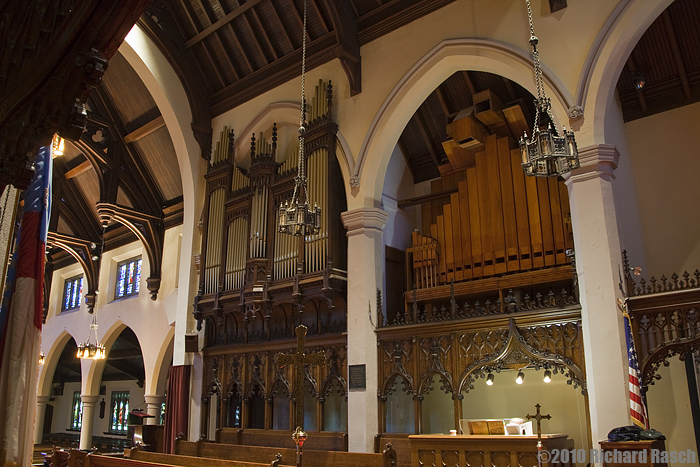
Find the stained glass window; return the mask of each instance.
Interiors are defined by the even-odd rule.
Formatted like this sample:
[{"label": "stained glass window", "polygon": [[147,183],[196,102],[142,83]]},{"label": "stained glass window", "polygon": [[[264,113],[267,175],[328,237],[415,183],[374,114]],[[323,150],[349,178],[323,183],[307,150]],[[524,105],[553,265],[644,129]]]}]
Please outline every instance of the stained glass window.
[{"label": "stained glass window", "polygon": [[82,276],[76,276],[65,281],[64,290],[64,297],[62,309],[64,311],[75,309],[80,307],[83,288],[84,277]]},{"label": "stained glass window", "polygon": [[115,299],[136,295],[139,293],[139,284],[141,276],[141,263],[142,261],[140,257],[136,257],[119,263],[117,267],[117,279],[115,295]]},{"label": "stained glass window", "polygon": [[79,391],[75,391],[73,397],[71,425],[71,430],[81,430],[81,421],[82,417],[83,403],[81,399]]},{"label": "stained glass window", "polygon": [[127,426],[129,407],[129,391],[113,391],[111,394],[111,422],[109,431],[115,433],[127,433]]},{"label": "stained glass window", "polygon": [[160,425],[164,425],[165,417],[165,403],[164,401],[161,405],[160,415],[159,422]]}]

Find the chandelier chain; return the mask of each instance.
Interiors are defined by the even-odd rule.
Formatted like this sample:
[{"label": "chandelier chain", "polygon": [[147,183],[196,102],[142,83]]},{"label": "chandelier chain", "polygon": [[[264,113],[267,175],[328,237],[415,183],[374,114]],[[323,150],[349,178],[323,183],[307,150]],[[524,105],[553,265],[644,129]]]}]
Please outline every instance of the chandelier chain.
[{"label": "chandelier chain", "polygon": [[[527,9],[530,32],[529,42],[532,46],[533,50],[532,54],[533,56],[534,68],[538,102],[543,105],[546,103],[542,100],[547,98],[544,93],[544,89],[542,75],[539,53],[537,49],[538,39],[534,32],[534,27],[531,7],[530,0],[526,0]],[[535,125],[539,124],[539,113],[536,113],[535,120],[536,120]]]},{"label": "chandelier chain", "polygon": [[305,72],[306,50],[307,11],[307,0],[303,1],[303,20],[302,43],[302,63],[301,86],[300,113],[299,142],[299,146],[297,172],[297,182],[295,186],[293,197],[295,200],[300,184],[303,188],[304,202],[308,199],[306,191],[306,181],[304,164],[305,162],[305,143],[304,136],[306,124],[306,110],[305,87]]}]

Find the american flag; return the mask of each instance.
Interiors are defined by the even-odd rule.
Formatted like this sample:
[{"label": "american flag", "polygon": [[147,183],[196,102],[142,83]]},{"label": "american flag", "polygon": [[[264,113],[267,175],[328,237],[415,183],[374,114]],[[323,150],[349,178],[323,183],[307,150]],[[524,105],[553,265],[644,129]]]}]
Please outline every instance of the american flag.
[{"label": "american flag", "polygon": [[623,315],[629,364],[629,386],[630,408],[630,413],[633,423],[645,429],[649,429],[649,424],[645,401],[641,389],[641,375],[631,329],[630,317],[625,308],[623,308]]},{"label": "american flag", "polygon": [[43,285],[46,237],[51,206],[50,196],[51,192],[52,162],[50,147],[42,147],[35,160],[35,174],[24,195],[24,207],[12,263],[8,271],[4,294],[0,311],[0,465],[31,465],[34,437],[34,428],[42,317]]}]

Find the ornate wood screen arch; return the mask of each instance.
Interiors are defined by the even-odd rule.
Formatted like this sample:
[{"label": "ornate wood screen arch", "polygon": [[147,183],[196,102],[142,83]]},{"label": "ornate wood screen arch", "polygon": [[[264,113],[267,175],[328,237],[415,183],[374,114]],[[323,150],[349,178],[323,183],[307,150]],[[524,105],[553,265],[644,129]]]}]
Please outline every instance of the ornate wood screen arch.
[{"label": "ornate wood screen arch", "polygon": [[378,329],[380,385],[378,389],[380,433],[386,432],[387,396],[400,389],[396,386],[402,381],[404,391],[414,396],[415,432],[420,433],[422,421],[422,402],[425,394],[439,388],[430,386],[431,378],[440,378],[440,388],[450,394],[454,402],[454,425],[458,428],[464,394],[473,388],[472,384],[477,377],[484,376],[489,370],[494,371],[514,366],[523,367],[547,368],[567,376],[570,384],[586,393],[583,347],[579,304],[562,306],[556,305],[528,311],[527,306],[518,306],[513,314],[490,315],[453,321],[437,321]]}]

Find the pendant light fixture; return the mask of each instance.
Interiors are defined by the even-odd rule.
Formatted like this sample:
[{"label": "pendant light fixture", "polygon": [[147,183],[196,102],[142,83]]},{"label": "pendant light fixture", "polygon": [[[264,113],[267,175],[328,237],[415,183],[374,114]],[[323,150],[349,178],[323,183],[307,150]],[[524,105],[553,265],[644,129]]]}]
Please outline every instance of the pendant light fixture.
[{"label": "pendant light fixture", "polygon": [[529,42],[533,49],[533,58],[537,97],[535,101],[535,117],[531,139],[525,132],[520,140],[521,162],[527,176],[556,177],[580,167],[578,153],[573,131],[568,130],[564,127],[560,136],[556,128],[551,110],[551,101],[545,94],[539,55],[537,48],[538,39],[535,35],[534,31],[530,1],[526,0],[530,32]]},{"label": "pendant light fixture", "polygon": [[292,198],[280,205],[278,232],[297,236],[314,234],[319,232],[321,225],[321,208],[315,205],[311,207],[308,197],[305,163],[305,145],[304,140],[306,128],[305,70],[306,50],[307,6],[306,0],[304,0],[303,7],[302,54],[301,93],[300,109],[299,147],[297,173],[295,180],[295,186]]}]

